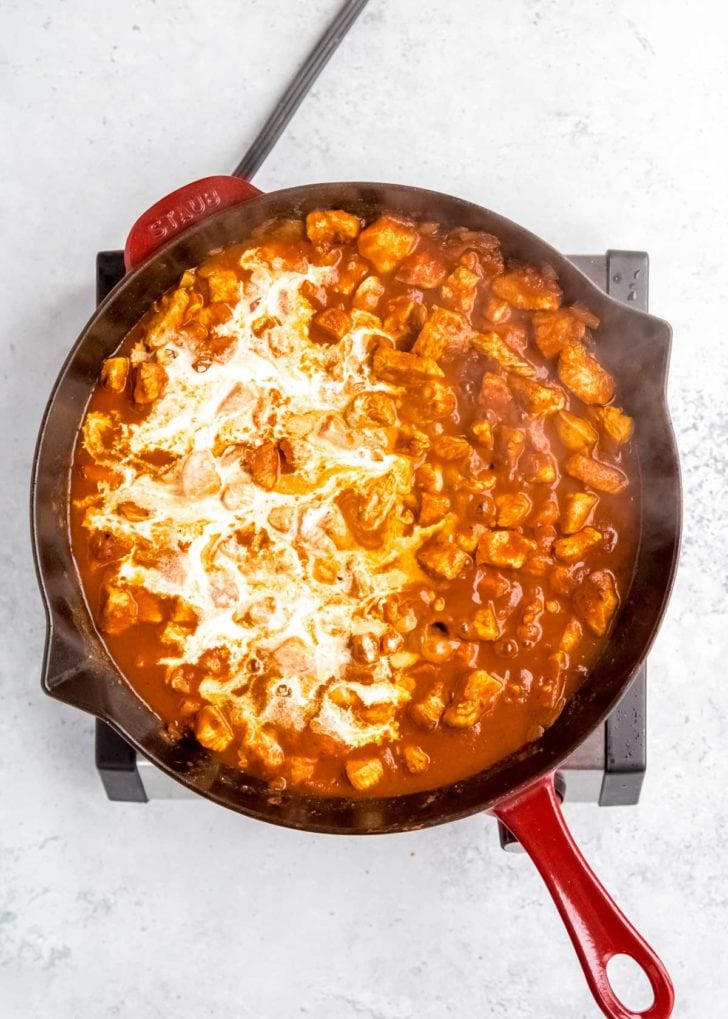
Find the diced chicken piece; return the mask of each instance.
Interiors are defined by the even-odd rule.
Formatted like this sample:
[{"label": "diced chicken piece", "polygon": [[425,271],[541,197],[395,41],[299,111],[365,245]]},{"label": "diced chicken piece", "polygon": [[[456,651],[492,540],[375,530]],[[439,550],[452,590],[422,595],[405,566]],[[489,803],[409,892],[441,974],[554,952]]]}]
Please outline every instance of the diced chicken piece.
[{"label": "diced chicken piece", "polygon": [[564,694],[565,682],[565,671],[568,665],[568,657],[564,651],[560,650],[548,655],[543,671],[537,681],[536,694],[538,707],[549,710],[551,715],[549,721],[555,720],[563,709],[565,702]]},{"label": "diced chicken piece", "polygon": [[419,250],[408,256],[400,265],[395,275],[395,279],[406,284],[422,288],[423,290],[436,288],[447,275],[447,266],[437,255],[430,251],[424,250]]},{"label": "diced chicken piece", "polygon": [[406,766],[408,771],[413,774],[420,774],[427,770],[430,763],[430,757],[420,746],[412,744],[406,744],[403,748],[403,754]]},{"label": "diced chicken piece", "polygon": [[452,414],[457,406],[457,400],[451,387],[440,380],[434,379],[425,383],[419,392],[415,407],[411,408],[415,413],[416,420],[423,424],[442,419]]},{"label": "diced chicken piece", "polygon": [[536,551],[537,547],[535,542],[514,531],[506,530],[489,530],[481,538],[478,546],[477,557],[478,564],[489,564],[497,567],[518,569],[523,566],[529,553]]},{"label": "diced chicken piece", "polygon": [[338,308],[328,308],[314,315],[313,320],[314,325],[317,326],[329,341],[338,342],[348,333],[351,327],[351,319],[347,312]]},{"label": "diced chicken piece", "polygon": [[454,542],[449,541],[437,534],[418,549],[416,556],[417,560],[424,571],[438,579],[452,580],[459,576],[472,562],[470,556],[457,546]]},{"label": "diced chicken piece", "polygon": [[264,729],[260,729],[256,731],[247,733],[244,739],[244,748],[248,755],[266,772],[270,774],[279,771],[285,763],[285,754],[279,742],[273,734]]},{"label": "diced chicken piece", "polygon": [[291,783],[295,786],[304,784],[309,781],[313,776],[315,771],[316,763],[316,759],[303,756],[294,755],[287,759]]},{"label": "diced chicken piece", "polygon": [[428,451],[431,445],[430,440],[427,434],[417,429],[410,426],[402,426],[397,436],[395,444],[395,451],[409,457],[418,458]]},{"label": "diced chicken piece", "polygon": [[360,791],[366,791],[379,783],[384,776],[384,767],[382,761],[378,758],[358,758],[347,761],[345,768],[348,779],[354,788]]},{"label": "diced chicken piece", "polygon": [[504,262],[500,247],[500,242],[497,237],[484,231],[476,231],[465,228],[458,228],[452,233],[465,248],[460,255],[460,261],[473,271],[479,266],[489,278],[502,272],[504,268]]},{"label": "diced chicken piece", "polygon": [[566,463],[565,467],[568,474],[590,487],[602,492],[615,493],[620,492],[626,488],[629,482],[627,477],[618,469],[605,464],[590,457],[580,454],[574,454]]},{"label": "diced chicken piece", "polygon": [[547,497],[541,504],[534,513],[531,519],[532,526],[552,526],[559,520],[559,506],[554,497]]},{"label": "diced chicken piece", "polygon": [[554,561],[549,554],[542,552],[537,552],[529,555],[522,569],[525,574],[537,577],[545,577],[553,567]]},{"label": "diced chicken piece", "polygon": [[471,456],[473,452],[473,448],[467,440],[459,436],[445,435],[435,436],[432,445],[433,451],[441,458],[449,462],[455,462],[463,460]]},{"label": "diced chicken piece", "polygon": [[161,603],[157,596],[147,590],[144,587],[134,586],[134,598],[137,604],[138,609],[137,622],[159,623],[163,621],[163,615],[161,607]]},{"label": "diced chicken piece", "polygon": [[136,403],[142,405],[151,404],[163,394],[168,381],[167,373],[163,365],[153,361],[139,363],[134,370],[134,383],[133,396]]},{"label": "diced chicken piece", "polygon": [[296,436],[284,436],[279,440],[278,445],[279,451],[286,465],[294,470],[304,469],[310,463],[313,456],[313,451],[311,445],[306,440]]},{"label": "diced chicken piece", "polygon": [[319,439],[331,446],[341,449],[353,449],[357,444],[357,437],[347,425],[343,417],[337,414],[331,413],[324,416],[316,430],[316,434]]},{"label": "diced chicken piece", "polygon": [[477,548],[479,540],[485,528],[482,523],[467,523],[460,525],[454,533],[454,539],[456,543],[460,548],[469,553],[473,553]]},{"label": "diced chicken piece", "polygon": [[549,573],[549,583],[554,593],[561,595],[571,595],[575,589],[578,583],[578,571],[570,566],[555,564]]},{"label": "diced chicken piece", "polygon": [[510,389],[502,376],[487,372],[482,376],[479,398],[479,404],[484,411],[491,411],[500,417],[505,413],[513,399]]},{"label": "diced chicken piece", "polygon": [[[89,411],[82,426],[83,447],[95,461],[105,459],[109,449],[113,446],[115,439],[115,423],[111,416],[99,412]],[[96,465],[88,464],[89,468]],[[84,473],[84,476],[92,477]],[[86,468],[81,469],[85,472]]]},{"label": "diced chicken piece", "polygon": [[563,498],[563,507],[561,513],[561,531],[566,535],[574,534],[582,529],[587,523],[594,508],[598,502],[598,496],[590,493],[579,492],[565,494]]},{"label": "diced chicken piece", "polygon": [[524,354],[528,348],[528,334],[525,326],[512,322],[507,322],[502,324],[496,324],[493,330],[498,334],[508,347],[520,354]]},{"label": "diced chicken piece", "polygon": [[[390,664],[393,669],[398,670],[408,669],[417,664],[420,660],[420,656],[414,652],[399,650],[390,657]],[[414,688],[412,685],[411,677],[405,676],[399,676],[396,680],[398,684],[411,693]]]},{"label": "diced chicken piece", "polygon": [[520,428],[514,428],[504,425],[500,425],[496,427],[495,449],[498,459],[511,469],[517,465],[525,447],[526,439],[525,431]]},{"label": "diced chicken piece", "polygon": [[492,424],[486,420],[477,420],[471,426],[471,430],[478,444],[488,450],[492,450],[494,446],[494,437]]},{"label": "diced chicken piece", "polygon": [[129,591],[109,584],[105,589],[100,610],[99,627],[102,632],[114,636],[122,633],[137,622],[138,614],[138,606],[133,596]]},{"label": "diced chicken piece", "polygon": [[568,621],[561,638],[559,649],[568,654],[578,646],[583,634],[582,626],[577,618],[573,617]]},{"label": "diced chicken piece", "polygon": [[378,391],[369,391],[358,394],[351,402],[345,413],[345,420],[352,428],[366,428],[389,427],[397,423],[397,411],[393,399],[386,394]]},{"label": "diced chicken piece", "polygon": [[365,723],[375,725],[385,725],[389,724],[393,721],[397,711],[397,705],[391,702],[381,701],[365,706],[357,706],[356,713]]},{"label": "diced chicken piece", "polygon": [[455,354],[465,349],[472,331],[465,317],[459,312],[433,305],[429,316],[422,329],[413,347],[413,352],[421,356],[438,360],[445,354]]},{"label": "diced chicken piece", "polygon": [[509,385],[518,403],[531,414],[547,416],[562,410],[565,405],[566,399],[565,393],[559,387],[543,384],[529,378],[511,374],[508,378]]},{"label": "diced chicken piece", "polygon": [[561,409],[555,418],[555,424],[558,436],[566,448],[573,451],[578,451],[592,446],[597,442],[598,434],[590,422],[567,411]]},{"label": "diced chicken piece", "polygon": [[593,634],[601,638],[606,632],[619,604],[619,599],[615,579],[611,572],[607,570],[600,570],[589,575],[575,591],[572,600],[577,614]]},{"label": "diced chicken piece", "polygon": [[178,693],[191,694],[196,684],[196,678],[195,669],[191,666],[185,665],[168,668],[165,680],[168,685]]},{"label": "diced chicken piece", "polygon": [[382,527],[393,508],[396,500],[396,481],[393,475],[386,475],[373,479],[364,485],[357,494],[355,500],[354,523],[359,530],[366,532],[372,532],[377,531]]},{"label": "diced chicken piece", "polygon": [[559,356],[558,375],[563,384],[583,402],[590,405],[609,403],[614,394],[614,381],[612,377],[586,349],[581,343],[575,343],[564,349]]},{"label": "diced chicken piece", "polygon": [[375,662],[379,659],[379,643],[377,637],[371,633],[352,634],[351,641],[352,656],[356,662],[364,664],[371,664]]},{"label": "diced chicken piece", "polygon": [[301,638],[291,637],[282,642],[271,654],[270,663],[273,670],[282,676],[314,676],[316,672],[316,663],[313,651]]},{"label": "diced chicken piece", "polygon": [[238,302],[241,290],[241,281],[233,270],[218,269],[207,277],[210,301],[214,303],[220,302],[229,303]]},{"label": "diced chicken piece", "polygon": [[553,311],[539,311],[534,313],[533,318],[534,340],[537,347],[545,357],[552,358],[558,355],[566,347],[583,339],[586,328],[584,322],[575,316],[570,308],[564,308]]},{"label": "diced chicken piece", "polygon": [[251,326],[252,333],[257,337],[262,337],[281,324],[278,319],[269,315],[261,315],[252,321]]},{"label": "diced chicken piece", "polygon": [[596,413],[597,418],[606,435],[619,445],[629,442],[633,432],[634,423],[632,418],[624,414],[622,410],[616,406],[600,407]]},{"label": "diced chicken piece", "polygon": [[268,515],[267,521],[270,526],[281,533],[288,533],[293,526],[295,519],[295,509],[291,506],[279,506],[271,509]]},{"label": "diced chicken piece", "polygon": [[553,547],[554,553],[559,560],[569,563],[573,563],[583,559],[587,552],[601,543],[603,539],[602,533],[594,528],[586,526],[584,529],[568,536],[555,541]]},{"label": "diced chicken piece", "polygon": [[397,267],[415,248],[420,237],[414,226],[389,216],[382,216],[361,232],[358,242],[358,248],[361,255],[373,263],[379,273],[388,273]]},{"label": "diced chicken piece", "polygon": [[438,466],[426,462],[415,470],[415,484],[421,491],[432,494],[438,494],[442,492],[444,484],[442,469]]},{"label": "diced chicken piece", "polygon": [[409,707],[409,714],[418,726],[427,730],[431,730],[437,727],[445,709],[444,685],[437,681],[422,700],[413,702]]},{"label": "diced chicken piece", "polygon": [[380,347],[376,351],[373,358],[373,373],[385,381],[401,385],[408,385],[433,378],[443,377],[444,373],[434,360],[409,352]]},{"label": "diced chicken piece", "polygon": [[280,474],[280,455],[276,444],[268,440],[252,452],[250,462],[251,475],[255,483],[266,490],[272,490],[277,484]]},{"label": "diced chicken piece", "polygon": [[335,293],[347,295],[352,293],[363,279],[370,274],[370,265],[357,255],[352,254],[341,263],[338,268],[338,275],[333,287]]},{"label": "diced chicken piece", "polygon": [[319,210],[309,213],[306,217],[306,233],[309,240],[314,244],[321,247],[328,247],[354,240],[359,236],[361,225],[359,217],[342,210]]},{"label": "diced chicken piece", "polygon": [[214,495],[220,490],[221,482],[217,472],[214,459],[208,450],[198,450],[188,455],[183,464],[180,476],[180,485],[182,493],[187,499],[199,499]]},{"label": "diced chicken piece", "polygon": [[501,631],[492,601],[485,606],[478,609],[473,616],[472,623],[473,632],[478,639],[482,641],[495,641],[500,637]]},{"label": "diced chicken piece", "polygon": [[217,707],[210,705],[205,705],[196,716],[194,729],[196,737],[199,743],[208,749],[215,751],[224,751],[233,740],[233,732],[228,722],[222,713]]},{"label": "diced chicken piece", "polygon": [[583,322],[588,329],[595,330],[600,326],[600,319],[584,305],[578,302],[570,308],[571,313],[578,319]]},{"label": "diced chicken piece", "polygon": [[174,622],[181,625],[193,627],[197,626],[199,619],[198,613],[190,603],[180,596],[178,596],[174,599],[171,617]]},{"label": "diced chicken piece", "polygon": [[487,710],[493,709],[504,688],[504,683],[484,670],[476,670],[470,673],[466,682],[462,697],[456,700],[448,707],[443,716],[443,722],[450,727],[459,728],[468,728],[476,724]]},{"label": "diced chicken piece", "polygon": [[390,656],[394,655],[401,650],[404,642],[402,635],[393,630],[388,629],[380,636],[380,645],[381,653],[385,656]]},{"label": "diced chicken piece", "polygon": [[520,526],[530,514],[533,508],[531,500],[528,495],[522,492],[495,494],[497,513],[496,524],[502,528],[512,528]]},{"label": "diced chicken piece", "polygon": [[292,415],[287,418],[286,423],[286,429],[293,437],[305,439],[309,434],[315,430],[321,419],[320,413],[316,411],[312,411],[305,413]]},{"label": "diced chicken piece", "polygon": [[375,312],[384,293],[385,289],[384,285],[378,277],[374,276],[367,276],[359,285],[352,299],[352,307],[358,309],[371,312]]},{"label": "diced chicken piece", "polygon": [[498,297],[509,302],[514,307],[525,310],[554,310],[560,307],[562,293],[554,273],[548,266],[541,270],[529,265],[512,266],[505,274],[495,278],[492,285],[493,293]]},{"label": "diced chicken piece", "polygon": [[392,298],[386,302],[384,310],[383,328],[395,341],[400,340],[422,327],[427,316],[427,308],[410,293]]},{"label": "diced chicken piece", "polygon": [[470,342],[474,348],[484,354],[491,360],[497,363],[502,369],[517,375],[532,376],[536,373],[534,367],[517,354],[495,331],[486,333],[476,333],[472,335]]},{"label": "diced chicken piece", "polygon": [[190,292],[185,289],[179,289],[161,298],[159,310],[154,313],[147,324],[145,338],[145,345],[152,350],[156,349],[166,344],[182,325],[190,298]]},{"label": "diced chicken piece", "polygon": [[488,321],[496,325],[507,322],[511,314],[511,307],[508,302],[497,298],[491,298],[487,303],[484,309],[484,313]]},{"label": "diced chicken piece", "polygon": [[132,539],[125,536],[115,534],[109,531],[98,531],[93,533],[90,543],[91,554],[95,560],[101,563],[107,563],[121,559],[131,550],[133,544]]},{"label": "diced chicken piece", "polygon": [[526,480],[532,483],[545,484],[553,484],[557,478],[556,461],[549,453],[528,453],[519,465]]},{"label": "diced chicken piece", "polygon": [[114,357],[103,360],[100,376],[100,382],[103,388],[118,393],[123,392],[126,387],[130,369],[130,362],[128,357]]},{"label": "diced chicken piece", "polygon": [[428,527],[442,520],[450,509],[450,501],[448,497],[444,495],[431,494],[427,492],[423,492],[421,498],[418,519],[419,524],[424,527]]},{"label": "diced chicken piece", "polygon": [[460,264],[447,278],[442,285],[441,292],[441,299],[444,305],[459,311],[467,315],[472,312],[477,294],[477,288],[481,278],[478,273]]},{"label": "diced chicken piece", "polygon": [[126,519],[133,522],[137,522],[148,518],[150,514],[149,510],[131,501],[125,501],[117,504],[117,512]]},{"label": "diced chicken piece", "polygon": [[159,637],[160,642],[166,646],[174,649],[176,654],[181,654],[185,642],[189,636],[189,630],[184,628],[178,624],[171,621],[166,624]]}]

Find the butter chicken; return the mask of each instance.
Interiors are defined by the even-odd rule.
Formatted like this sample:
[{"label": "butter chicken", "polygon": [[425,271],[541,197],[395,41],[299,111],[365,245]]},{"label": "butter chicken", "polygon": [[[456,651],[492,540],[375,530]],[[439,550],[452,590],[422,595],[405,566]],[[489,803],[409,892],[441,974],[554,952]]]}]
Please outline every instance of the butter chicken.
[{"label": "butter chicken", "polygon": [[630,440],[633,422],[620,407],[614,379],[598,359],[598,320],[584,306],[566,306],[551,268],[504,261],[496,236],[386,215],[368,224],[342,210],[320,210],[301,220],[278,220],[191,270],[142,319],[103,366],[77,441],[71,487],[73,548],[92,615],[122,673],[163,720],[173,738],[190,738],[271,786],[327,795],[394,795],[443,785],[481,770],[539,735],[555,720],[601,651],[633,570],[638,514]]}]

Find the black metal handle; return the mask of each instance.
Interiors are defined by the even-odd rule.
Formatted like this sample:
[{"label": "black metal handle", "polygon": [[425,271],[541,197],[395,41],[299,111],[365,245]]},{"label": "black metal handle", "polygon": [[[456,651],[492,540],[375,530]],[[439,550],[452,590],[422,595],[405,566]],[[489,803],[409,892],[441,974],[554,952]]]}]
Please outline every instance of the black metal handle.
[{"label": "black metal handle", "polygon": [[250,181],[266,158],[321,72],[366,4],[368,0],[346,0],[297,73],[237,167],[233,171],[233,175]]}]

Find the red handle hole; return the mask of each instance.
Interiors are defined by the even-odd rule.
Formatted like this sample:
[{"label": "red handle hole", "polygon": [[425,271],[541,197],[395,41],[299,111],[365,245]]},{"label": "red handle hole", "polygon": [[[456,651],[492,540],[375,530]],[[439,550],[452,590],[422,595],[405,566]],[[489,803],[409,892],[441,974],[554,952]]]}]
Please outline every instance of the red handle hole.
[{"label": "red handle hole", "polygon": [[607,977],[613,992],[623,1005],[633,1013],[640,1014],[648,1011],[656,1001],[652,985],[646,973],[636,960],[629,955],[620,953],[611,957],[606,965]]}]

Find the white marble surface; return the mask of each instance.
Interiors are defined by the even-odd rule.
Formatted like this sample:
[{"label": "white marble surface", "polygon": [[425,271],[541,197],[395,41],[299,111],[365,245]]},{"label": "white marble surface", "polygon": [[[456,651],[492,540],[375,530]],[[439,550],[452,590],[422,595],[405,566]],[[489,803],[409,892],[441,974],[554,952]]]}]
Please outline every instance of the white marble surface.
[{"label": "white marble surface", "polygon": [[[29,468],[38,420],[57,369],[93,306],[95,250],[120,245],[134,216],[161,194],[191,179],[232,168],[290,73],[336,7],[335,0],[94,3],[90,0],[5,0],[0,6],[2,457],[2,686],[0,692],[0,1014],[8,1019],[152,1019],[180,1014],[241,1019],[440,1019],[447,1016],[572,1019],[597,1015],[565,934],[528,860],[500,853],[492,821],[482,816],[429,832],[364,840],[310,836],[266,827],[201,802],[122,805],[106,802],[92,763],[91,720],[42,696],[38,680],[45,625],[30,558],[26,509]],[[323,179],[392,179],[447,190],[508,214],[568,252],[640,247],[652,253],[652,309],[672,322],[675,332],[670,394],[684,464],[686,533],[677,587],[650,663],[649,769],[639,807],[607,810],[574,805],[568,818],[594,866],[673,971],[681,1018],[728,1015],[726,808],[727,499],[725,249],[728,232],[726,10],[721,3],[500,0],[481,5],[467,0],[373,0],[257,179],[264,189]]]}]

